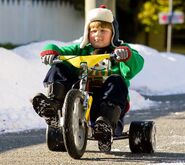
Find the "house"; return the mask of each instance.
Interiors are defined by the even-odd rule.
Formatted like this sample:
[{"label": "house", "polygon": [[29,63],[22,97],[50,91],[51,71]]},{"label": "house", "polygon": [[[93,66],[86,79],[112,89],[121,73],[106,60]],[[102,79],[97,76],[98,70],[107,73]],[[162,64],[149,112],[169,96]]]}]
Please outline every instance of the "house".
[{"label": "house", "polygon": [[68,3],[59,1],[33,0],[0,0],[0,43],[3,44],[7,43],[18,44],[25,44],[36,41],[51,40],[58,40],[66,42],[74,40],[81,37],[83,30],[84,22],[84,18],[80,12],[75,10],[73,6]]}]

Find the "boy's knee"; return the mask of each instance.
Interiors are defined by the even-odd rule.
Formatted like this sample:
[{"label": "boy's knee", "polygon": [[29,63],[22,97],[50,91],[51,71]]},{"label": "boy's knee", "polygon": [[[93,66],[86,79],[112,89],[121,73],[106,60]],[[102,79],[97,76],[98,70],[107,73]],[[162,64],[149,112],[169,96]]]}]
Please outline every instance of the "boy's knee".
[{"label": "boy's knee", "polygon": [[115,82],[116,83],[120,83],[124,82],[124,78],[119,75],[112,75],[108,77],[107,81]]}]

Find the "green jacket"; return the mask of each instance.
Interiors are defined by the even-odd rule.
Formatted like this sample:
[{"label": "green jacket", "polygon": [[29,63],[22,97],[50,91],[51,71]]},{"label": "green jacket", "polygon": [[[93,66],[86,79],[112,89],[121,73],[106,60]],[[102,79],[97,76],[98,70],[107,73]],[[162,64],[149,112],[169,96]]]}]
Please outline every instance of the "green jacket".
[{"label": "green jacket", "polygon": [[[129,80],[131,79],[138,73],[142,70],[144,64],[144,60],[142,56],[135,50],[131,48],[130,47],[129,45],[124,43],[124,44],[121,45],[129,47],[131,51],[131,55],[129,59],[125,62],[119,62],[111,61],[112,65],[111,66],[111,73],[114,74],[118,74],[124,77],[128,87],[130,86],[130,84]],[[76,56],[88,55],[92,54],[94,50],[94,48],[89,44],[82,49],[80,49],[80,44],[75,44],[67,46],[59,47],[53,44],[49,44],[44,47],[44,51],[51,50],[58,52],[58,54],[63,55],[78,55]],[[112,47],[112,51],[114,51],[114,47]],[[73,66],[72,68],[75,69]],[[73,70],[75,71],[77,70]]]}]

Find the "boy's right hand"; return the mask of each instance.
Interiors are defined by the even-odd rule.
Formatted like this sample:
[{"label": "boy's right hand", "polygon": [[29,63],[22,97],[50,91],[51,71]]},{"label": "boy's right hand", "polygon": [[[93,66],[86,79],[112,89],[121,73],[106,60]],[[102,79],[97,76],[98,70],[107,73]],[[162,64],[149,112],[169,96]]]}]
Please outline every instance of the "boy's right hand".
[{"label": "boy's right hand", "polygon": [[41,57],[42,63],[46,64],[46,65],[50,64],[48,65],[52,65],[54,60],[56,57],[56,55],[49,54]]},{"label": "boy's right hand", "polygon": [[59,54],[57,51],[53,50],[44,50],[46,51],[42,51],[40,55],[41,57],[42,63],[46,64],[46,65],[50,64],[48,65],[52,65],[54,60]]}]

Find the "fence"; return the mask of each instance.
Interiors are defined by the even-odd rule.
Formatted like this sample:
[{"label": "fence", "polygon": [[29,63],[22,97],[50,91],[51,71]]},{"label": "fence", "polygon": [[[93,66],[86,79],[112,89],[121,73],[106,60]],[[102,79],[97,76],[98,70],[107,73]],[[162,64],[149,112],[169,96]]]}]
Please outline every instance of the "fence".
[{"label": "fence", "polygon": [[67,42],[79,38],[83,32],[84,20],[83,16],[70,5],[67,3],[62,3],[59,1],[54,1],[18,0],[0,0],[0,43],[4,43],[23,44],[35,41],[52,40],[59,40]]}]

